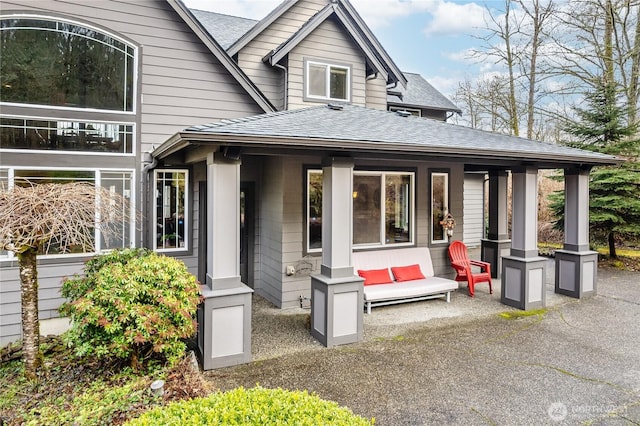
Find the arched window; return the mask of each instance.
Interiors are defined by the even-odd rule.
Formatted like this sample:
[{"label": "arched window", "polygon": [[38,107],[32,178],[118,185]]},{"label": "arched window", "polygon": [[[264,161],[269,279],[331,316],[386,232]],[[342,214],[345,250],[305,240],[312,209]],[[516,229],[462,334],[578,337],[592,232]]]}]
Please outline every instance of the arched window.
[{"label": "arched window", "polygon": [[0,17],[0,99],[2,110],[0,121],[0,150],[36,150],[56,153],[63,151],[134,155],[135,115],[136,48],[120,38],[77,23],[31,15],[6,15]]},{"label": "arched window", "polygon": [[0,81],[0,101],[4,103],[30,104],[74,108],[130,112],[134,111],[134,84],[135,48],[116,38],[93,29],[64,21],[25,16],[21,17],[2,17],[0,25]]}]

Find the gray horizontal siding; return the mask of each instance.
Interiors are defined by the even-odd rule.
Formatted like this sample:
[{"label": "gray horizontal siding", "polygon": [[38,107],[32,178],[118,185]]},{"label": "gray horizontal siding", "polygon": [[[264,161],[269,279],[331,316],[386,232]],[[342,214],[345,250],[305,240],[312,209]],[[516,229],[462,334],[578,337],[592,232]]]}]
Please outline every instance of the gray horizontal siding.
[{"label": "gray horizontal siding", "polygon": [[[9,266],[5,261],[0,269],[0,348],[21,338],[21,297],[19,271],[18,266]],[[84,262],[80,261],[68,261],[63,264],[46,264],[40,263],[38,267],[39,301],[39,316],[41,320],[59,317],[58,308],[65,301],[60,294],[61,285],[64,278],[72,276],[77,273],[82,273]]]}]

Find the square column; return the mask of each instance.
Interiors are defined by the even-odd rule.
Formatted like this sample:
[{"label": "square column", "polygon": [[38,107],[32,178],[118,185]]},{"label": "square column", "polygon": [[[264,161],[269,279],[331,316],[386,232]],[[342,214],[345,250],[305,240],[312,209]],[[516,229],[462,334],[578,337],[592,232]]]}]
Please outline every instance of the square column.
[{"label": "square column", "polygon": [[546,259],[538,256],[537,239],[537,214],[538,210],[537,193],[537,169],[530,167],[512,170],[513,188],[512,242],[510,256],[503,258],[502,269],[502,288],[501,303],[525,310],[545,307],[546,277]]},{"label": "square column", "polygon": [[240,281],[240,161],[228,159],[217,151],[207,156],[207,266],[206,285],[202,285],[201,292],[204,299],[198,311],[198,343],[204,370],[246,363],[251,360],[251,294],[253,290]]},{"label": "square column", "polygon": [[349,158],[333,157],[325,159],[323,164],[322,237],[322,257],[321,272],[311,276],[311,334],[326,347],[357,342],[363,339],[363,312],[364,308],[363,279],[354,275],[352,262],[353,220],[353,160]]},{"label": "square column", "polygon": [[489,186],[488,203],[489,207],[488,220],[489,223],[487,239],[482,239],[481,252],[481,260],[488,262],[492,265],[491,271],[493,279],[501,277],[502,263],[502,258],[510,254],[511,241],[508,234],[508,173],[505,171],[499,171],[493,170],[489,172]]},{"label": "square column", "polygon": [[598,253],[589,249],[589,169],[567,169],[565,173],[565,209],[564,232],[565,238],[563,250],[556,250],[555,292],[576,298],[580,298],[596,294],[597,270]]}]

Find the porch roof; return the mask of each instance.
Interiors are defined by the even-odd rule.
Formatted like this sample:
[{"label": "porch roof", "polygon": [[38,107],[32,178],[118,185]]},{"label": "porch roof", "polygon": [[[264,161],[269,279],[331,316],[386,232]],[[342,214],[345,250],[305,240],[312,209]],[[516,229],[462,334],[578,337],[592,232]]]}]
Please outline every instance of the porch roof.
[{"label": "porch roof", "polygon": [[572,148],[566,146],[520,138],[409,115],[344,104],[340,105],[322,105],[302,109],[282,111],[194,126],[176,134],[155,150],[152,155],[162,159],[192,145],[232,145],[242,147],[284,148],[300,150],[323,150],[335,153],[348,152],[365,152],[383,155],[410,155],[416,160],[422,155],[446,157],[464,161],[470,164],[503,166],[536,165],[545,168],[560,168],[570,166],[590,166],[622,163],[621,159],[609,155]]}]

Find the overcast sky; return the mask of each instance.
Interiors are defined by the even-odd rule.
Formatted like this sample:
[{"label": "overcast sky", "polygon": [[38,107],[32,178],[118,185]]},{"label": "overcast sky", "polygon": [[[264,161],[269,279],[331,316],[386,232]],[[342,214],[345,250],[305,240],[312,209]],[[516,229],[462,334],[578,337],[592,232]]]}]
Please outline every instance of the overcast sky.
[{"label": "overcast sky", "polygon": [[[485,2],[439,0],[351,0],[351,2],[399,67],[404,71],[420,73],[433,85],[448,96],[452,95],[460,81],[466,77],[473,78],[481,72],[490,71],[491,64],[476,64],[468,58],[467,52],[480,44],[476,36],[485,25],[483,17],[487,4],[490,8],[493,2],[497,8],[504,3],[500,0]],[[259,20],[265,16],[279,4],[282,0],[182,0],[190,8],[205,10]]]}]

